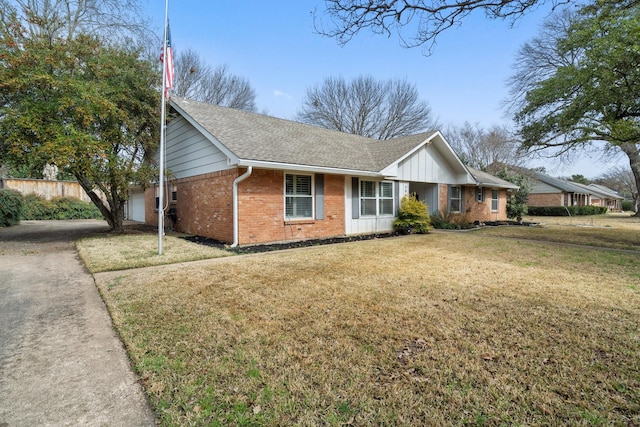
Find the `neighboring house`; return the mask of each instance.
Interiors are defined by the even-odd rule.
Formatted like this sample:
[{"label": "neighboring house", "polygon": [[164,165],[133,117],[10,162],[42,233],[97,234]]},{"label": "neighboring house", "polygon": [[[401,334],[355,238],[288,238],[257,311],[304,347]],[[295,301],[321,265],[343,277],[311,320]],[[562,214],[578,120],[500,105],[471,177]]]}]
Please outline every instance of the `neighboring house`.
[{"label": "neighboring house", "polygon": [[[444,210],[454,213],[471,222],[506,219],[507,190],[518,188],[513,184],[466,167],[455,154],[439,131],[381,141],[258,114],[181,99],[172,99],[170,119],[166,136],[166,165],[171,177],[166,186],[167,209],[175,208],[177,219],[174,225],[177,230],[236,244],[252,244],[301,239],[310,239],[392,231],[401,196],[412,193],[427,203],[432,214]],[[157,225],[157,203],[159,191],[157,186],[145,191],[144,214],[133,212],[131,217],[145,216],[145,223]],[[133,191],[132,196],[138,201],[143,193]]]},{"label": "neighboring house", "polygon": [[530,171],[531,182],[532,186],[528,198],[528,206],[601,206],[606,207],[610,210],[621,210],[623,198],[615,192],[605,187],[593,184],[586,185],[553,177],[543,173],[535,171]]},{"label": "neighboring house", "polygon": [[622,211],[622,203],[625,198],[613,190],[601,185],[595,184],[589,184],[589,188],[593,191],[592,201],[592,205],[597,206],[607,207],[611,211]]}]

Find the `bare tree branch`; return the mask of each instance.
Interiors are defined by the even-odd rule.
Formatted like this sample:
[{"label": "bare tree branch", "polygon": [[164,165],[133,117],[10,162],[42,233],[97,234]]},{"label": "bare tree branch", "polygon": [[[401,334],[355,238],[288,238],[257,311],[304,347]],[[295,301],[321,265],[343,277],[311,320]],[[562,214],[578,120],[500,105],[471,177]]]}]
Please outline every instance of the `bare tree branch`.
[{"label": "bare tree branch", "polygon": [[297,115],[297,119],[302,122],[340,131],[382,140],[412,134],[437,127],[427,102],[419,100],[417,89],[405,80],[397,80],[385,82],[361,76],[348,83],[342,78],[329,77],[320,85],[308,90],[301,109]]},{"label": "bare tree branch", "polygon": [[230,73],[227,66],[223,65],[213,69],[207,64],[197,52],[188,49],[177,54],[175,61],[175,73],[173,93],[178,96],[192,99],[197,101],[249,111],[256,111],[255,92],[246,78],[236,76]]},{"label": "bare tree branch", "polygon": [[439,34],[452,27],[459,26],[468,15],[475,11],[481,11],[490,19],[507,19],[512,23],[526,13],[535,8],[547,4],[555,8],[559,5],[569,3],[575,0],[325,0],[326,5],[324,14],[330,18],[331,24],[326,30],[321,19],[314,13],[314,20],[316,31],[323,35],[334,38],[342,45],[347,43],[362,30],[369,30],[374,33],[389,36],[397,34],[405,47],[415,47],[422,46],[428,55],[431,51]]},{"label": "bare tree branch", "polygon": [[520,142],[513,131],[505,126],[494,125],[486,130],[478,124],[472,125],[466,121],[462,127],[449,127],[446,133],[447,140],[463,162],[469,166],[495,174],[506,166],[524,166],[527,160],[524,152],[520,150]]},{"label": "bare tree branch", "polygon": [[70,40],[81,33],[93,34],[104,40],[115,42],[122,42],[126,40],[140,40],[147,41],[155,38],[146,19],[144,18],[137,0],[0,0],[0,8],[5,11],[15,11],[17,15],[26,25],[32,36],[45,36],[50,40],[57,38]]}]

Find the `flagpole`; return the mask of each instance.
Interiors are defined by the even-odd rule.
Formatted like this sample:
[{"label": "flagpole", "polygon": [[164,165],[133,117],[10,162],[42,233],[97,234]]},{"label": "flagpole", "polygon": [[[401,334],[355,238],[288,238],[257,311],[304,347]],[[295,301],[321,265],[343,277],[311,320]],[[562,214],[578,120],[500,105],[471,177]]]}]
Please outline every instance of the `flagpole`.
[{"label": "flagpole", "polygon": [[167,70],[166,62],[169,58],[167,57],[168,17],[168,0],[165,0],[165,14],[164,25],[163,48],[162,80],[161,101],[161,119],[159,157],[159,190],[158,223],[158,255],[162,255],[163,251],[162,247],[164,234],[164,202],[165,160],[164,156],[165,134],[165,127],[166,101],[165,96],[166,92]]}]

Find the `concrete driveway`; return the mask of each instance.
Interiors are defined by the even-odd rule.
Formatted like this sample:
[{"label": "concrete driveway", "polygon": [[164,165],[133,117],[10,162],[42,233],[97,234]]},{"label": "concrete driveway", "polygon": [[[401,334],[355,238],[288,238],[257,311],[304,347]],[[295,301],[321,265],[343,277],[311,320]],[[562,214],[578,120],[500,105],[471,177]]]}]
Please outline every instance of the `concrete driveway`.
[{"label": "concrete driveway", "polygon": [[23,221],[18,227],[0,228],[0,427],[31,426],[154,426],[155,419],[136,377],[132,372],[126,352],[113,329],[110,317],[93,281],[76,254],[72,241],[84,236],[106,231],[108,227],[104,221]]}]

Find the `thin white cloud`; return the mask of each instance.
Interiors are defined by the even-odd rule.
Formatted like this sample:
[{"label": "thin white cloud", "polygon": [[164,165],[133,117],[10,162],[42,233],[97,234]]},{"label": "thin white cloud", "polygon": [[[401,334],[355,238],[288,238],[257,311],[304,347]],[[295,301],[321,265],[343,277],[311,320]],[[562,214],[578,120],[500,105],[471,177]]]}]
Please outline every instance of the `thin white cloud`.
[{"label": "thin white cloud", "polygon": [[273,95],[277,98],[279,98],[283,97],[289,100],[293,99],[292,98],[290,95],[280,90],[276,89],[273,91]]}]

